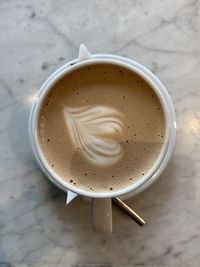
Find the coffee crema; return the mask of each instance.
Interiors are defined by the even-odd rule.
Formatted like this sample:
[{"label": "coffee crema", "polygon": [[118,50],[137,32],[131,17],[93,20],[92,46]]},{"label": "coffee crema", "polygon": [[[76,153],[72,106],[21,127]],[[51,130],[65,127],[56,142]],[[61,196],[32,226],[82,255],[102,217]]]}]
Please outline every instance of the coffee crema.
[{"label": "coffee crema", "polygon": [[109,64],[94,64],[88,67],[83,67],[77,70],[72,71],[57,82],[52,88],[49,94],[45,97],[39,114],[38,139],[43,155],[51,169],[64,180],[68,183],[78,188],[86,191],[103,192],[117,191],[128,187],[149,172],[160,154],[165,138],[165,120],[163,110],[160,101],[150,86],[136,74],[125,68]]}]

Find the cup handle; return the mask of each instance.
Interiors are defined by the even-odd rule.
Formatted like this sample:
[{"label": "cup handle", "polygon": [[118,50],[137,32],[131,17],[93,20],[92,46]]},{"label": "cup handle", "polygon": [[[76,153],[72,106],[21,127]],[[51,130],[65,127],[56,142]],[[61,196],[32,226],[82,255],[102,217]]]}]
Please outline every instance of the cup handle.
[{"label": "cup handle", "polygon": [[112,203],[111,198],[106,198],[102,199],[98,198],[92,198],[92,224],[94,232],[99,233],[112,233]]}]

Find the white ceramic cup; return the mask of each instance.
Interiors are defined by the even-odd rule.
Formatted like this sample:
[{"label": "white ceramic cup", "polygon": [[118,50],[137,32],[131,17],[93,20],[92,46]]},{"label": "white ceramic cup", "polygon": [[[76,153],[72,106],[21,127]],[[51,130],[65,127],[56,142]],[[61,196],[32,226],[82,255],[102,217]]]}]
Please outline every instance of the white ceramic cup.
[{"label": "white ceramic cup", "polygon": [[[76,59],[64,65],[53,73],[44,83],[41,87],[32,106],[29,123],[29,133],[31,145],[36,159],[38,163],[48,178],[59,188],[68,193],[68,198],[67,202],[69,202],[77,195],[81,195],[87,197],[92,198],[92,214],[94,230],[104,232],[112,232],[112,211],[111,198],[118,196],[125,198],[132,196],[148,187],[151,184],[158,178],[166,166],[171,156],[175,141],[176,125],[175,114],[173,104],[166,89],[156,76],[143,66],[132,60],[118,56],[105,54],[91,55],[85,46],[81,44],[79,51],[79,58]],[[74,70],[85,66],[89,66],[100,63],[107,63],[124,67],[137,74],[149,84],[161,102],[165,117],[166,129],[165,139],[159,156],[152,167],[149,172],[144,175],[130,186],[117,191],[98,193],[100,192],[89,192],[73,186],[72,184],[68,183],[59,177],[49,166],[40,148],[37,136],[38,120],[39,111],[45,96],[51,89],[54,84],[62,77]]]}]

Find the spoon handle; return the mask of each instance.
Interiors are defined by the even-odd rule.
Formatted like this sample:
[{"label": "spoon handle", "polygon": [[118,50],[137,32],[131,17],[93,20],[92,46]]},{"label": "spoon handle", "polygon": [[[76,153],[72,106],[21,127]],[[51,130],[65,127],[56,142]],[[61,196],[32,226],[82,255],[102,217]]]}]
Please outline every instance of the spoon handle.
[{"label": "spoon handle", "polygon": [[113,198],[113,200],[121,210],[122,210],[130,217],[139,225],[142,226],[146,224],[146,222],[134,211],[126,204],[120,199],[118,197],[114,197],[116,198]]}]

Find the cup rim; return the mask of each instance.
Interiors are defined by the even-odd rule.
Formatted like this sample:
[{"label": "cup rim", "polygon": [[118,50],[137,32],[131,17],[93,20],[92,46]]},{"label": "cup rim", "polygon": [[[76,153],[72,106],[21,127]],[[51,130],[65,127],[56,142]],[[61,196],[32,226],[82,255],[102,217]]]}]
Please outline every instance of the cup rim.
[{"label": "cup rim", "polygon": [[[166,100],[157,84],[147,75],[141,70],[135,66],[129,64],[116,59],[100,58],[94,58],[94,57],[81,62],[75,61],[74,60],[74,64],[70,63],[65,65],[54,72],[44,83],[41,87],[39,91],[33,104],[30,116],[29,127],[29,134],[32,148],[37,161],[49,179],[57,186],[66,192],[69,190],[73,192],[87,197],[98,198],[102,198],[113,197],[126,194],[135,191],[149,181],[151,177],[155,176],[162,164],[165,158],[167,150],[169,149],[170,133],[173,129],[172,129],[174,124],[170,123],[170,115],[169,104],[167,104]],[[127,69],[136,74],[148,83],[151,88],[157,96],[162,106],[164,113],[166,130],[165,135],[165,139],[162,148],[158,157],[154,163],[151,169],[142,177],[138,178],[131,186],[118,190],[111,192],[91,192],[80,189],[75,187],[71,185],[65,181],[52,169],[48,165],[47,161],[40,148],[38,140],[37,129],[38,118],[40,107],[46,94],[50,91],[54,84],[55,84],[63,77],[73,71],[77,69],[81,68],[85,66],[90,66],[96,64],[103,64],[107,64],[106,63],[119,66]]]}]

